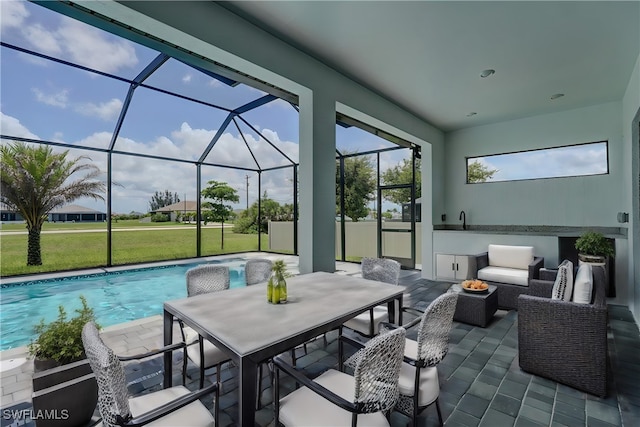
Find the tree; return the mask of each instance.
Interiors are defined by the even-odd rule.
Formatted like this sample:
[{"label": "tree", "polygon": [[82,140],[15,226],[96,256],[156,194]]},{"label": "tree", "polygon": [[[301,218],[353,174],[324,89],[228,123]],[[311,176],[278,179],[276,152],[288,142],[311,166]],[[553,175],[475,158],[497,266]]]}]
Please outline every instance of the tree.
[{"label": "tree", "polygon": [[468,163],[467,173],[467,177],[468,183],[480,183],[492,179],[493,175],[499,171],[498,169],[489,169],[489,167],[483,164],[480,161],[476,160],[469,164]]},{"label": "tree", "polygon": [[[369,212],[367,205],[374,197],[374,193],[376,188],[375,173],[374,169],[368,156],[355,156],[344,158],[344,193],[345,203],[344,214],[348,216],[355,222],[359,219],[366,217]],[[340,213],[340,194],[341,190],[340,181],[340,165],[337,161],[336,166],[336,213]]]},{"label": "tree", "polygon": [[293,205],[287,205],[281,206],[277,201],[270,199],[265,191],[260,201],[260,216],[258,212],[258,201],[254,202],[248,209],[242,212],[234,225],[234,232],[245,234],[254,234],[259,232],[268,232],[268,221],[274,221],[293,220],[293,215],[292,213]]},{"label": "tree", "polygon": [[205,198],[212,199],[214,202],[207,202],[202,205],[209,208],[211,217],[215,221],[220,221],[222,226],[221,229],[221,249],[224,249],[224,221],[232,216],[233,208],[229,205],[225,205],[224,202],[239,202],[239,197],[236,190],[229,186],[227,183],[213,180],[208,181],[208,187],[201,191],[201,195]]},{"label": "tree", "polygon": [[[25,220],[28,233],[27,265],[42,265],[40,237],[42,226],[51,210],[84,197],[89,197],[95,200],[104,200],[105,184],[101,181],[96,180],[102,173],[94,163],[83,163],[90,157],[80,156],[71,160],[67,160],[68,150],[61,153],[54,153],[51,147],[42,145],[35,147],[22,143],[16,142],[11,144],[0,146],[0,174],[1,180],[0,201],[8,207],[20,213]],[[84,172],[87,174],[76,178],[76,174]]]},{"label": "tree", "polygon": [[[410,184],[412,181],[412,163],[411,159],[404,159],[402,163],[386,170],[381,176],[382,180],[385,185],[391,185]],[[411,195],[410,188],[403,188],[401,189],[386,190],[384,194],[385,199],[397,204],[409,203],[411,200]],[[420,159],[416,159],[415,182],[415,197],[418,198],[421,196],[421,178]]]},{"label": "tree", "polygon": [[180,199],[177,192],[172,193],[167,189],[163,192],[156,191],[152,197],[149,203],[150,211],[155,211],[163,207],[171,205],[180,202]]}]

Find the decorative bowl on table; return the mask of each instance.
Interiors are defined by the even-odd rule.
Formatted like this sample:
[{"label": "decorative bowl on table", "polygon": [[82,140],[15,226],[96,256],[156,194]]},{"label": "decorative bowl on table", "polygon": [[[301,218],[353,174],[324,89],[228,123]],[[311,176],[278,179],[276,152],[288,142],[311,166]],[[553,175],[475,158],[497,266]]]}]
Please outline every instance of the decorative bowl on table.
[{"label": "decorative bowl on table", "polygon": [[480,280],[477,279],[473,280],[466,280],[461,283],[461,288],[462,286],[463,291],[471,293],[482,293],[487,292],[489,288],[488,284]]}]

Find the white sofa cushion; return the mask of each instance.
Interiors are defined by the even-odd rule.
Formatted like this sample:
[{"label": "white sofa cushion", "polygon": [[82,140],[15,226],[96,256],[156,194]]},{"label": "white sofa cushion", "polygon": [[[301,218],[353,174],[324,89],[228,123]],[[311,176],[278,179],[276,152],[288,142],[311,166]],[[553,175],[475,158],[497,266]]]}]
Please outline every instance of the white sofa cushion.
[{"label": "white sofa cushion", "polygon": [[552,290],[552,299],[567,301],[571,301],[573,286],[573,266],[572,262],[568,260],[564,260],[559,266],[557,275]]},{"label": "white sofa cushion", "polygon": [[579,267],[574,281],[572,302],[583,304],[589,304],[591,300],[593,285],[592,267],[590,264],[582,263]]},{"label": "white sofa cushion", "polygon": [[534,261],[534,248],[531,246],[521,246],[499,245],[490,244],[488,248],[488,258],[489,266],[528,270],[528,266]]},{"label": "white sofa cushion", "polygon": [[524,286],[528,286],[528,269],[523,270],[519,269],[489,266],[478,270],[477,274],[477,278],[482,280]]}]

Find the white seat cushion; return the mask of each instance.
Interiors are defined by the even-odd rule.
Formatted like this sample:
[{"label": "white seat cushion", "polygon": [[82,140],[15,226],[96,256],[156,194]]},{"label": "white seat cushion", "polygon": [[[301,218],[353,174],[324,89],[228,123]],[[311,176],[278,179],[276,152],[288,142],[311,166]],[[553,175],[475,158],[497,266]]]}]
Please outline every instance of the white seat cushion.
[{"label": "white seat cushion", "polygon": [[[426,406],[432,403],[438,398],[440,390],[437,369],[437,367],[433,367],[421,368],[420,373],[420,381],[418,401],[418,406]],[[415,374],[415,368],[407,363],[402,363],[399,380],[399,386],[400,394],[406,396],[414,396]]]},{"label": "white seat cushion", "polygon": [[[351,426],[352,413],[334,405],[324,398],[305,387],[301,387],[288,395],[280,399],[280,422],[286,426]],[[355,379],[350,375],[331,369],[319,376],[314,381],[346,400],[353,402],[355,386]],[[387,420],[381,412],[358,415],[358,426],[390,426]]]},{"label": "white seat cushion", "polygon": [[[208,340],[204,339],[203,342],[204,358],[205,360],[204,367],[207,368],[217,365],[230,359],[230,357]],[[187,347],[187,355],[198,367],[201,365],[200,360],[200,354],[198,342],[198,333],[190,327],[186,327],[184,328]]]},{"label": "white seat cushion", "polygon": [[[215,424],[214,418],[204,405],[198,401],[196,401],[178,410],[173,412],[165,417],[146,425],[151,426],[165,426],[169,427],[182,426],[188,427],[203,426],[209,426],[213,427]],[[182,386],[177,386],[136,397],[129,400],[130,409],[133,416],[139,416],[149,411],[164,405],[173,400],[190,392],[188,389]]]},{"label": "white seat cushion", "polygon": [[[343,324],[346,327],[359,332],[365,335],[369,335],[370,333],[369,327],[370,319],[370,314],[368,310],[349,320]],[[387,306],[376,306],[374,309],[374,326],[373,331],[374,335],[378,334],[380,322],[384,322],[388,321],[388,310]]]},{"label": "white seat cushion", "polygon": [[529,265],[534,261],[534,248],[531,246],[520,246],[498,245],[490,244],[488,248],[488,261],[490,266],[502,267],[527,270]]},{"label": "white seat cushion", "polygon": [[573,290],[573,298],[572,300],[574,303],[587,304],[591,303],[593,284],[592,267],[590,264],[582,263],[579,267],[574,281]]},{"label": "white seat cushion", "polygon": [[478,270],[477,278],[481,280],[512,284],[523,286],[528,286],[528,269],[523,270],[519,269],[500,267],[489,266]]}]

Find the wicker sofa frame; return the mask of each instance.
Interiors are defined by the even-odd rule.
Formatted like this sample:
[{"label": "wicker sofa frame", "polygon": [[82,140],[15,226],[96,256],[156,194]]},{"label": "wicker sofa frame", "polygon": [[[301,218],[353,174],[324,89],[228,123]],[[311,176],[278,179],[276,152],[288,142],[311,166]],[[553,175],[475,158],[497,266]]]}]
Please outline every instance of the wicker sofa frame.
[{"label": "wicker sofa frame", "polygon": [[[485,282],[491,285],[495,285],[498,289],[498,307],[502,309],[513,310],[518,310],[518,297],[523,294],[545,297],[550,297],[553,283],[549,286],[547,281],[535,280],[540,278],[539,273],[544,264],[544,257],[534,257],[533,261],[528,267],[528,286],[523,286],[514,284],[489,281]],[[476,270],[473,277],[477,277],[477,271],[490,265],[489,262],[488,251],[475,256],[476,260]]]},{"label": "wicker sofa frame", "polygon": [[602,397],[606,396],[607,388],[607,314],[605,273],[603,268],[595,266],[592,268],[594,292],[592,304],[584,304],[525,295],[519,296],[518,326],[519,362],[522,369],[533,374],[548,378],[577,389]]}]

